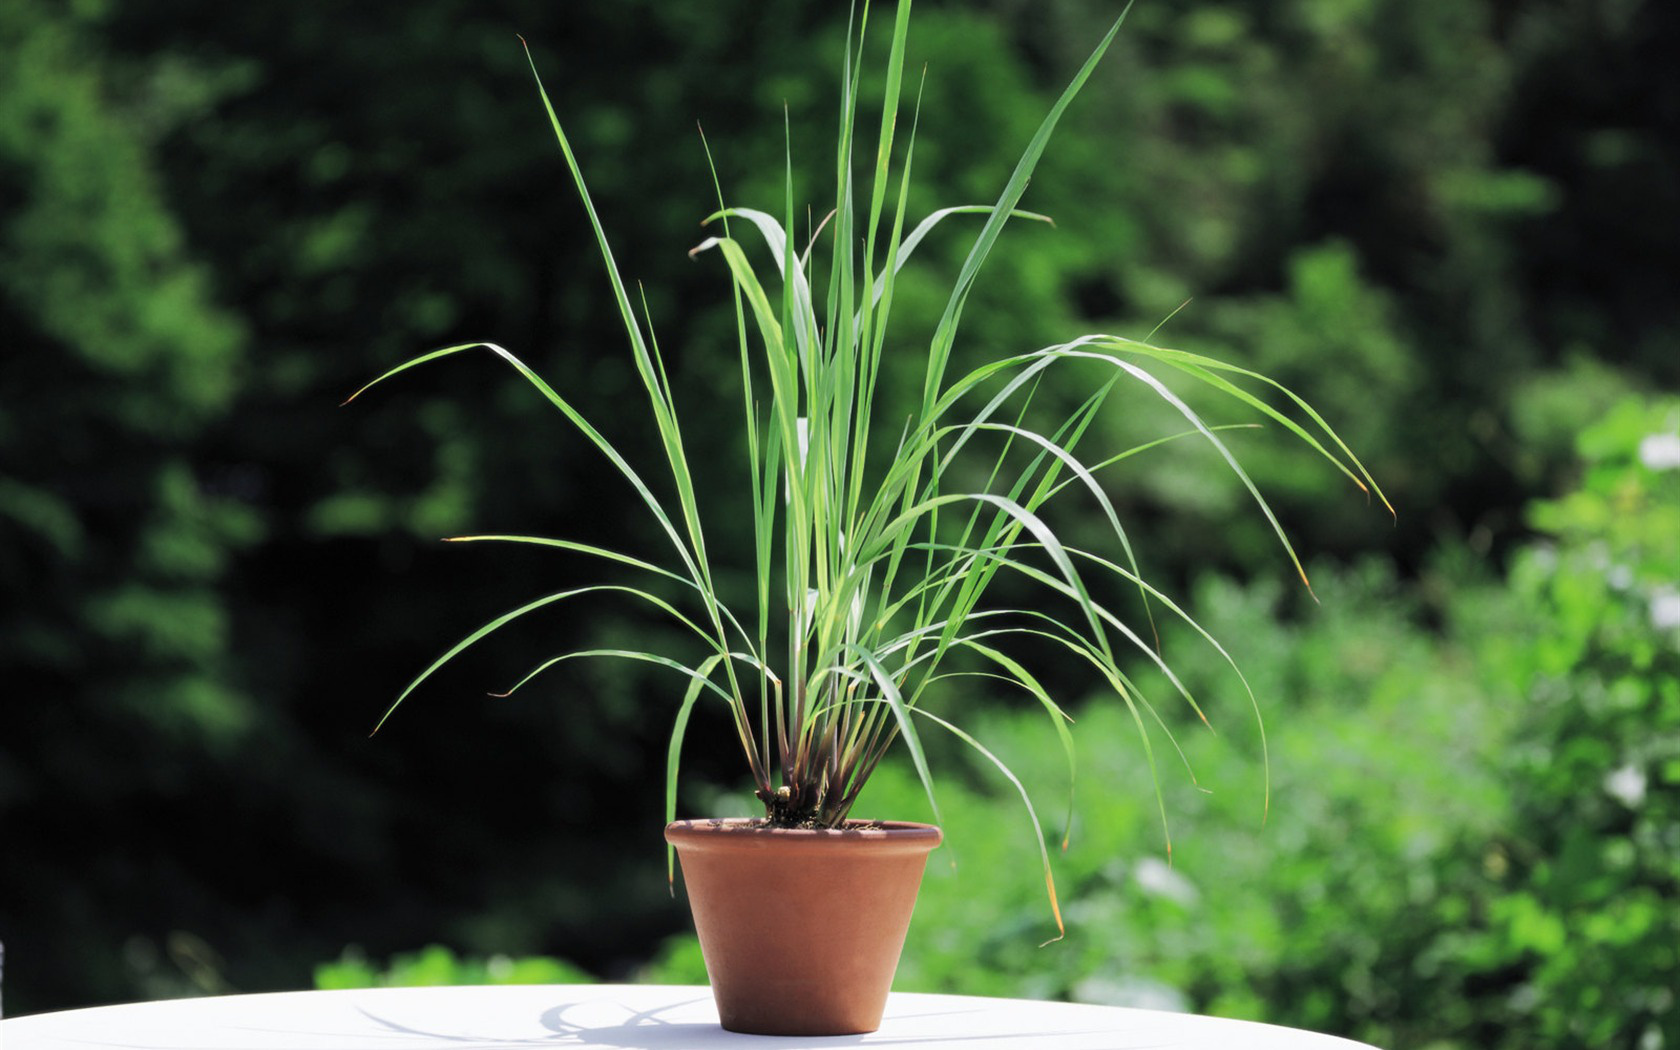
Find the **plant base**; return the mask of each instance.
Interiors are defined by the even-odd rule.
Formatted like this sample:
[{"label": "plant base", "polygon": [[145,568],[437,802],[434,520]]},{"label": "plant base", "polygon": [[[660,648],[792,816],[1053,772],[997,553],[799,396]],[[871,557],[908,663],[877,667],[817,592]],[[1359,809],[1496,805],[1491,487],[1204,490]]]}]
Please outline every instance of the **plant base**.
[{"label": "plant base", "polygon": [[878,1030],[929,852],[942,841],[938,827],[906,822],[852,822],[840,829],[776,829],[754,820],[679,821],[666,826],[665,837],[676,848],[705,962],[723,1027],[734,1032],[773,1035],[830,1035],[867,1033]]}]

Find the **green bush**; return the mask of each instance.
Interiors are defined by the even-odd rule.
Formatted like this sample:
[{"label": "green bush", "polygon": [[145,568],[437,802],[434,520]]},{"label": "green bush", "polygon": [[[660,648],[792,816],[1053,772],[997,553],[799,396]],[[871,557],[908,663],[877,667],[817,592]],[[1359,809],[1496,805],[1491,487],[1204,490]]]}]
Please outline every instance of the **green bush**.
[{"label": "green bush", "polygon": [[1680,911],[1673,903],[1680,894],[1680,400],[1625,401],[1578,438],[1585,473],[1574,492],[1533,506],[1528,520],[1546,535],[1513,565],[1505,610],[1461,609],[1459,632],[1482,631],[1481,655],[1491,700],[1520,708],[1521,720],[1504,749],[1503,777],[1512,796],[1512,821],[1487,854],[1477,892],[1480,915],[1462,945],[1480,1015],[1501,1033],[1481,1045],[1507,1047],[1550,1045],[1657,1047],[1680,1044]]}]

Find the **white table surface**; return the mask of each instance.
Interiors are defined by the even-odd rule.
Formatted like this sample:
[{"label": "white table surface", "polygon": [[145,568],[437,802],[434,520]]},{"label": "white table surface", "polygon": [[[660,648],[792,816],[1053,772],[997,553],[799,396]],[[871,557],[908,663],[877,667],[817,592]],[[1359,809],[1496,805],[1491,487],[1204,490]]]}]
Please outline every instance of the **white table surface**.
[{"label": "white table surface", "polygon": [[733,1048],[760,1050],[857,1046],[928,1050],[966,1046],[1032,1050],[1357,1050],[1366,1044],[1268,1025],[1164,1012],[1075,1004],[939,995],[893,994],[881,1030],[868,1036],[776,1037],[738,1035],[721,1030],[708,988],[684,986],[551,985],[385,989],[281,993],[170,1000],[0,1019],[0,1047],[4,1050],[398,1050],[513,1050],[530,1047],[642,1050]]}]

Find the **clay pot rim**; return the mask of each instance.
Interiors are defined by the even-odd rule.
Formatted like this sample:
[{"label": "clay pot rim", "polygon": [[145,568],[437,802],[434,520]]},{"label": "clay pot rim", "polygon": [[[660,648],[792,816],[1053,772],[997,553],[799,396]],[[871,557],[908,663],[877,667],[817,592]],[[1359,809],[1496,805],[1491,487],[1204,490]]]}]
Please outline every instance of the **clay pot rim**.
[{"label": "clay pot rim", "polygon": [[689,850],[780,848],[805,851],[862,850],[870,852],[929,852],[942,842],[942,831],[935,825],[907,821],[849,821],[846,827],[830,829],[774,828],[763,825],[763,818],[714,818],[673,821],[665,829],[665,841]]}]

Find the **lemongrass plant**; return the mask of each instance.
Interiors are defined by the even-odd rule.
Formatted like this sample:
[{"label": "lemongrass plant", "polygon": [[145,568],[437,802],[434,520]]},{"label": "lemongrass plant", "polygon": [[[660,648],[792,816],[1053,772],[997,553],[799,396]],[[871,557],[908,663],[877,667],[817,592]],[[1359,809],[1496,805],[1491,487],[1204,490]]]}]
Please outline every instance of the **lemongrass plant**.
[{"label": "lemongrass plant", "polygon": [[[1156,769],[1155,730],[1172,740],[1167,724],[1125,671],[1124,654],[1155,667],[1204,722],[1201,709],[1142,630],[1094,594],[1088,580],[1106,577],[1174,617],[1230,662],[1220,644],[1140,574],[1127,531],[1096,473],[1175,437],[1206,441],[1246,488],[1305,583],[1298,558],[1272,511],[1218,432],[1146,366],[1186,377],[1283,427],[1368,492],[1380,489],[1327,423],[1300,398],[1268,378],[1216,359],[1099,333],[994,360],[954,378],[947,376],[966,303],[982,267],[1010,219],[1043,220],[1016,208],[1057,123],[1119,31],[1122,14],[1044,118],[993,205],[937,209],[905,233],[914,154],[915,125],[892,172],[911,0],[901,0],[895,15],[870,179],[860,185],[853,168],[867,2],[848,34],[836,160],[836,196],[822,234],[831,254],[818,282],[814,246],[796,252],[790,156],[782,215],[725,205],[719,188],[718,233],[692,250],[722,257],[736,311],[756,575],[753,611],[739,614],[721,595],[701,519],[698,487],[663,359],[621,278],[571,145],[531,60],[541,100],[593,230],[660,443],[674,498],[664,498],[576,406],[512,353],[492,343],[468,343],[435,350],[391,369],[367,387],[431,360],[476,349],[492,351],[532,384],[622,474],[668,543],[672,560],[663,564],[571,540],[525,536],[461,536],[554,547],[643,575],[648,584],[600,584],[545,595],[497,617],[453,646],[405,687],[379,724],[443,664],[509,622],[553,603],[614,591],[654,607],[699,641],[700,659],[624,649],[576,649],[547,658],[514,687],[569,659],[611,657],[656,664],[687,679],[667,755],[667,812],[674,820],[680,751],[692,710],[702,698],[724,704],[767,820],[773,827],[841,827],[878,762],[901,741],[937,818],[938,806],[920,729],[947,731],[997,767],[1019,792],[1035,830],[1053,909],[1055,898],[1044,834],[1025,786],[980,740],[925,705],[931,685],[959,675],[1003,680],[1042,704],[1068,757],[1071,799],[1073,748],[1063,707],[1008,647],[1019,639],[1085,666],[1131,714],[1152,777]],[[935,224],[960,213],[985,217],[926,347],[907,346],[891,325],[899,271]],[[1185,422],[1180,432],[1093,459],[1079,448],[1098,413],[1123,388],[1166,402]],[[1050,430],[1027,427],[1027,407],[1046,372],[1080,361],[1107,373],[1072,414]],[[1088,497],[1101,514],[1113,547],[1096,551],[1065,543],[1043,515],[1063,495]],[[926,359],[919,401],[909,418],[888,417],[878,403],[885,354]],[[998,608],[982,603],[1001,573],[1041,590],[1047,608]],[[960,474],[986,478],[981,487],[953,483]],[[1260,394],[1276,397],[1302,418],[1281,411]]]}]

